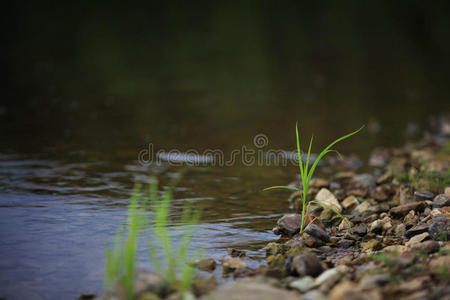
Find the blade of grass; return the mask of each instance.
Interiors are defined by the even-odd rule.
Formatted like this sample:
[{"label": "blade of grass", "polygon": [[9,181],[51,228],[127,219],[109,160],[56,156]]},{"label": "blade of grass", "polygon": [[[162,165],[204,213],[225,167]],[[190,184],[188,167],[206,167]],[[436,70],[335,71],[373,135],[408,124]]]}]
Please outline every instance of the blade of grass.
[{"label": "blade of grass", "polygon": [[287,189],[289,190],[302,191],[298,188],[293,187],[289,186],[273,186],[263,189],[263,191],[266,191],[274,189]]}]

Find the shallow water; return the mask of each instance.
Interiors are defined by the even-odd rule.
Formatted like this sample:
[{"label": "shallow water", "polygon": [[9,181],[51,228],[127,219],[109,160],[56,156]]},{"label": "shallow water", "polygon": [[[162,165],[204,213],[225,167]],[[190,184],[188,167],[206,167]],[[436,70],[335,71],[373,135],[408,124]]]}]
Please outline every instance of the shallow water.
[{"label": "shallow water", "polygon": [[[389,4],[358,7],[353,13],[342,8],[308,7],[308,13],[293,4],[277,7],[248,7],[205,3],[202,7],[179,8],[161,6],[144,9],[128,7],[125,17],[121,7],[112,5],[107,12],[101,6],[77,7],[9,7],[7,19],[10,24],[3,58],[10,74],[5,80],[4,101],[0,107],[0,296],[9,299],[72,299],[81,293],[102,291],[104,244],[111,241],[118,226],[125,221],[128,199],[135,181],[145,182],[151,173],[159,176],[162,190],[176,174],[184,175],[176,187],[172,213],[174,237],[181,233],[176,219],[185,201],[202,208],[203,215],[193,243],[194,248],[205,247],[207,256],[220,260],[229,246],[244,249],[255,259],[264,255],[259,249],[268,241],[277,240],[270,230],[279,216],[291,210],[287,201],[289,192],[261,192],[267,186],[289,183],[296,178],[297,168],[286,159],[295,148],[295,122],[299,120],[301,133],[305,140],[314,132],[316,151],[334,138],[366,125],[363,132],[342,143],[338,148],[344,155],[355,154],[364,165],[372,148],[403,145],[404,141],[420,137],[429,129],[430,119],[449,112],[449,41],[446,27],[438,24],[448,20],[445,8],[407,5],[399,10]],[[281,150],[278,163],[264,161],[272,150]],[[202,154],[196,167],[182,161]],[[145,249],[141,246],[141,266],[149,266]],[[205,160],[206,150],[224,155]],[[171,149],[183,153],[174,158]],[[323,167],[319,171],[326,175],[329,169]],[[166,162],[172,157],[176,165]]]}]

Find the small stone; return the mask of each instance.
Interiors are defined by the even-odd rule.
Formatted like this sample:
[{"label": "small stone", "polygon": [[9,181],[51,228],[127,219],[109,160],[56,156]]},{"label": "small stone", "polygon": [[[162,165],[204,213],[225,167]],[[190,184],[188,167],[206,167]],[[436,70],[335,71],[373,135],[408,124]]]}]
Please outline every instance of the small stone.
[{"label": "small stone", "polygon": [[369,228],[369,232],[377,233],[381,233],[383,228],[384,222],[381,220],[376,220],[370,224]]},{"label": "small stone", "polygon": [[415,198],[419,201],[428,200],[432,200],[435,196],[434,194],[428,191],[415,191],[414,194]]},{"label": "small stone", "polygon": [[423,202],[413,202],[405,204],[404,204],[391,208],[390,212],[392,216],[397,217],[401,217],[405,216],[408,212],[412,210],[421,212],[425,209],[426,205],[426,203],[422,201]]},{"label": "small stone", "polygon": [[310,276],[315,277],[322,273],[323,269],[319,259],[315,254],[311,253],[306,253],[304,254],[298,255],[294,257],[290,257],[286,263],[287,269],[292,275],[303,277],[301,276]]},{"label": "small stone", "polygon": [[229,273],[234,271],[237,269],[246,267],[246,264],[242,261],[240,259],[230,258],[232,259],[227,259],[222,262],[222,266],[224,274],[225,273]]},{"label": "small stone", "polygon": [[448,195],[446,196],[450,198],[450,187],[446,187],[444,193],[446,195]]},{"label": "small stone", "polygon": [[363,198],[367,196],[368,190],[363,188],[354,188],[352,189],[347,191],[347,196],[352,196],[361,197]]},{"label": "small stone", "polygon": [[396,236],[400,237],[405,234],[406,230],[405,224],[401,223],[396,226],[395,231]]},{"label": "small stone", "polygon": [[438,194],[433,200],[432,208],[439,208],[447,206],[450,206],[450,197],[449,197],[445,194]]},{"label": "small stone", "polygon": [[423,252],[428,254],[438,252],[440,248],[439,242],[430,240],[431,241],[427,241],[420,243],[415,244],[411,247],[413,250]]},{"label": "small stone", "polygon": [[329,290],[337,282],[341,279],[343,275],[347,273],[349,269],[346,265],[340,265],[336,267],[325,271],[317,278],[316,279],[316,284],[321,286],[322,291],[323,290]]},{"label": "small stone", "polygon": [[197,262],[196,264],[198,269],[202,271],[207,271],[209,272],[214,271],[215,267],[216,269],[216,264],[215,260],[211,258],[206,258],[208,259],[203,259]]},{"label": "small stone", "polygon": [[432,223],[429,228],[429,231],[428,231],[430,235],[433,240],[443,240],[448,241],[450,238],[450,220],[444,217],[437,217],[435,218],[434,218]]},{"label": "small stone", "polygon": [[276,255],[268,256],[266,260],[268,265],[273,268],[276,268],[283,269],[285,264],[285,259],[283,255],[279,254]]},{"label": "small stone", "polygon": [[328,297],[322,292],[317,290],[313,290],[308,292],[304,294],[303,293],[301,300],[328,300]]},{"label": "small stone", "polygon": [[366,225],[362,223],[357,225],[352,228],[354,233],[360,236],[362,236],[366,235],[367,231],[368,230]]},{"label": "small stone", "polygon": [[339,203],[334,194],[329,191],[328,189],[324,188],[322,188],[317,194],[315,198],[318,201],[326,205],[331,207],[339,212],[342,212],[342,207]]},{"label": "small stone", "polygon": [[382,245],[381,242],[375,239],[372,239],[362,244],[362,250],[365,251],[376,251],[382,249]]},{"label": "small stone", "polygon": [[195,296],[199,297],[200,296],[208,293],[214,290],[218,285],[218,283],[215,276],[210,276],[206,278],[199,277],[195,277],[192,287],[192,291],[194,292]]},{"label": "small stone", "polygon": [[354,186],[365,189],[369,189],[375,186],[376,180],[374,176],[370,174],[359,174],[361,175],[354,176],[351,181],[354,185]]},{"label": "small stone", "polygon": [[267,283],[259,282],[252,278],[245,278],[238,281],[233,281],[223,285],[221,285],[216,289],[200,298],[200,300],[211,300],[209,299],[220,300],[242,299],[249,300],[272,299],[298,300],[298,294],[295,292],[290,292],[283,289],[277,288]]},{"label": "small stone", "polygon": [[445,270],[448,272],[446,273],[450,272],[450,256],[442,256],[431,260],[429,265],[432,270],[436,272],[437,272]]},{"label": "small stone", "polygon": [[270,242],[262,249],[266,251],[266,256],[280,254],[284,253],[284,246],[283,244],[279,244],[274,242]]},{"label": "small stone", "polygon": [[388,183],[392,181],[393,177],[393,173],[390,171],[388,171],[382,175],[378,178],[376,183],[381,185],[382,184]]},{"label": "small stone", "polygon": [[391,279],[389,275],[390,274],[366,274],[360,281],[360,285],[363,287],[372,287],[383,286],[388,283],[389,283]]},{"label": "small stone", "polygon": [[417,224],[418,220],[418,216],[416,215],[415,211],[412,210],[404,217],[403,222],[408,230],[410,228]]},{"label": "small stone", "polygon": [[315,224],[311,223],[305,228],[305,232],[314,237],[319,239],[325,243],[330,241],[330,239],[328,235],[325,230]]},{"label": "small stone", "polygon": [[390,245],[392,246],[388,246],[384,248],[383,247],[383,251],[387,253],[394,252],[395,252],[399,255],[400,255],[408,251],[408,247],[407,247],[403,245]]},{"label": "small stone", "polygon": [[342,205],[344,209],[349,210],[351,210],[355,208],[359,203],[359,202],[355,196],[348,196],[342,201]]},{"label": "small stone", "polygon": [[424,232],[424,233],[413,236],[407,243],[404,244],[408,247],[412,247],[412,246],[421,242],[428,238],[430,236],[428,232]]},{"label": "small stone", "polygon": [[246,255],[245,251],[240,250],[238,249],[232,248],[228,248],[227,250],[228,254],[232,257],[245,257]]},{"label": "small stone", "polygon": [[311,178],[310,185],[311,187],[320,188],[328,187],[329,186],[329,182],[325,179],[321,178],[313,178],[312,180]]},{"label": "small stone", "polygon": [[276,234],[280,234],[290,236],[292,236],[300,231],[301,226],[302,218],[300,214],[287,214],[280,218],[277,222],[277,227],[274,228],[273,232]]},{"label": "small stone", "polygon": [[413,227],[406,231],[405,236],[408,238],[410,238],[414,236],[415,235],[423,233],[428,231],[429,227],[429,225],[425,224],[421,224]]},{"label": "small stone", "polygon": [[354,245],[355,242],[352,240],[346,239],[342,239],[340,240],[336,243],[339,248],[349,248]]},{"label": "small stone", "polygon": [[300,279],[294,281],[289,284],[289,287],[295,289],[296,289],[303,293],[308,291],[317,286],[317,285],[312,277],[308,276],[305,276]]},{"label": "small stone", "polygon": [[364,290],[355,283],[347,280],[338,284],[330,291],[329,298],[331,300],[382,300],[383,298],[379,290],[375,289],[368,290]]},{"label": "small stone", "polygon": [[383,185],[375,188],[370,194],[370,196],[374,199],[378,201],[383,201],[388,200],[391,193],[391,191],[388,186]]}]

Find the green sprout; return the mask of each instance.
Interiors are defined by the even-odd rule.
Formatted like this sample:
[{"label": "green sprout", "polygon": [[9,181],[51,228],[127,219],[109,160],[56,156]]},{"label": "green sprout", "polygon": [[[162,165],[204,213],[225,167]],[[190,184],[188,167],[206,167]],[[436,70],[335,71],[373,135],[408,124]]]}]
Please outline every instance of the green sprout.
[{"label": "green sprout", "polygon": [[300,139],[299,137],[298,124],[296,124],[296,132],[297,150],[299,167],[301,176],[302,190],[298,188],[290,186],[275,186],[269,187],[263,190],[278,189],[286,189],[298,191],[301,195],[302,206],[301,215],[301,224],[300,233],[302,233],[306,225],[306,216],[309,212],[310,204],[317,204],[331,210],[344,220],[351,231],[351,226],[347,219],[335,209],[320,201],[316,200],[308,200],[307,196],[308,194],[309,185],[315,170],[320,160],[327,154],[331,152],[334,152],[341,156],[339,152],[331,148],[339,142],[355,134],[362,130],[364,126],[357,130],[341,137],[335,140],[322,150],[315,160],[311,167],[309,166],[311,150],[313,140],[313,136],[311,137],[305,163],[303,163],[301,155]]},{"label": "green sprout", "polygon": [[[188,264],[188,250],[195,227],[198,223],[200,216],[200,210],[194,210],[186,203],[183,209],[181,223],[184,228],[184,233],[181,239],[178,249],[174,249],[172,240],[169,233],[170,231],[169,216],[171,201],[173,197],[172,188],[168,188],[162,196],[158,196],[158,182],[154,176],[150,181],[148,192],[141,192],[141,186],[136,183],[128,208],[128,235],[124,235],[123,225],[118,229],[112,246],[106,248],[105,271],[105,290],[110,288],[116,283],[123,287],[126,299],[134,299],[134,280],[136,273],[137,250],[138,240],[141,230],[145,226],[153,227],[153,240],[157,242],[158,247],[151,241],[147,247],[156,272],[165,279],[170,289],[177,289],[181,292],[185,292],[191,287],[193,278],[195,274],[195,268]],[[150,220],[148,210],[154,211],[154,225]],[[164,266],[160,262],[161,258],[165,262]],[[163,248],[160,254],[159,248]],[[176,183],[172,181],[171,186]]]}]

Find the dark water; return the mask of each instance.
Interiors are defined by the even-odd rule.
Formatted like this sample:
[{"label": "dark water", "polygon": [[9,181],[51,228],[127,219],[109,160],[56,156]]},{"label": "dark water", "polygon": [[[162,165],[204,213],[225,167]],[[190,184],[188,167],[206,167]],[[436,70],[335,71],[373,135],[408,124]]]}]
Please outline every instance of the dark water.
[{"label": "dark water", "polygon": [[[175,237],[179,232],[177,217],[184,202],[188,200],[204,210],[193,247],[206,247],[208,256],[220,259],[229,247],[243,248],[257,259],[262,245],[276,238],[270,231],[277,217],[290,211],[284,192],[262,193],[262,188],[276,184],[286,184],[295,178],[297,170],[293,165],[267,164],[257,160],[272,149],[295,150],[295,122],[299,120],[301,133],[307,138],[314,132],[316,151],[332,139],[367,124],[365,131],[337,147],[345,155],[355,154],[365,163],[373,147],[402,145],[406,140],[418,138],[430,129],[430,120],[449,113],[450,37],[449,4],[444,1],[427,5],[421,2],[380,2],[365,5],[356,1],[338,7],[333,4],[259,3],[148,4],[135,6],[114,3],[77,5],[60,4],[24,6],[11,2],[3,5],[3,42],[1,62],[5,66],[0,110],[0,296],[9,299],[72,299],[82,292],[102,292],[104,244],[111,240],[118,225],[125,221],[126,207],[134,182],[145,181],[149,173],[158,174],[162,189],[175,174],[183,173],[182,181],[176,187],[173,215]],[[193,166],[156,162],[156,152],[161,150],[203,154],[209,149],[222,151],[225,161]],[[243,146],[255,152],[245,159],[239,154],[235,163],[224,164]],[[141,264],[146,267],[146,252],[141,248]],[[153,148],[152,162],[145,154]],[[255,135],[264,145],[254,144]]]}]

